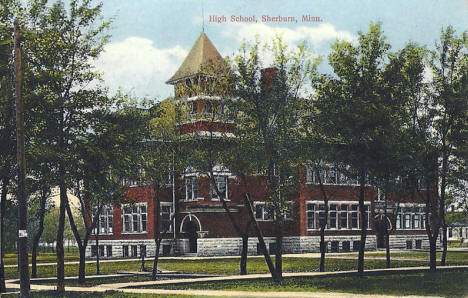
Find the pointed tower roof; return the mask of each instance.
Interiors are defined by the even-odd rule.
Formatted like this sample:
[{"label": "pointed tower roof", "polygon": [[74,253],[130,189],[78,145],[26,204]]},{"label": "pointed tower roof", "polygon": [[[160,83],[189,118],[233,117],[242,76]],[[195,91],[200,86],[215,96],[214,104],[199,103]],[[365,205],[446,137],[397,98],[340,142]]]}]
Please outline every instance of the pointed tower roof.
[{"label": "pointed tower roof", "polygon": [[224,67],[227,67],[226,63],[210,40],[204,32],[202,32],[185,59],[182,64],[176,72],[166,83],[171,84],[175,84],[177,81],[200,73],[201,69],[204,64],[211,63]]}]

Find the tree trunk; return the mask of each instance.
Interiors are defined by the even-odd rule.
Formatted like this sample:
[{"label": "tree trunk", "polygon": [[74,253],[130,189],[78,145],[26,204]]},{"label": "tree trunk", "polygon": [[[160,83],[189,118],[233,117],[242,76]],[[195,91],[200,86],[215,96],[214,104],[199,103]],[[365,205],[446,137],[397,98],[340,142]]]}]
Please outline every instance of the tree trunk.
[{"label": "tree trunk", "polygon": [[240,275],[247,275],[247,266],[248,246],[248,241],[249,237],[247,233],[243,235],[242,236],[242,246],[240,264]]},{"label": "tree trunk", "polygon": [[85,244],[81,246],[79,246],[79,268],[78,281],[79,285],[84,285],[86,281],[85,275],[86,277],[85,269],[86,263],[85,254],[87,245]]},{"label": "tree trunk", "polygon": [[4,217],[6,204],[7,192],[7,187],[9,183],[9,178],[5,176],[2,180],[2,191],[0,199],[0,293],[5,292],[6,290],[5,280],[4,261]]},{"label": "tree trunk", "polygon": [[[225,211],[233,227],[237,233],[242,239],[242,248],[240,262],[239,267],[240,265],[240,274],[245,275],[247,271],[246,267],[247,261],[248,237],[248,232],[251,222],[251,221],[248,222],[246,227],[245,234],[236,222],[227,204],[219,190],[214,180],[213,165],[210,165],[210,180],[213,187],[220,200]],[[243,180],[245,184],[245,176]],[[246,238],[246,240],[243,239]]]},{"label": "tree trunk", "polygon": [[153,281],[157,280],[158,266],[159,258],[159,254],[161,241],[162,239],[160,238],[155,241],[156,250],[155,251],[155,256],[153,262],[152,275],[152,279]]},{"label": "tree trunk", "polygon": [[99,240],[99,233],[100,227],[99,224],[96,230],[96,235],[95,239],[96,243],[96,252],[97,250],[96,259],[96,275],[99,275],[100,273],[100,257]]},{"label": "tree trunk", "polygon": [[325,241],[325,227],[321,227],[320,230],[320,255],[319,270],[320,272],[324,272],[325,270],[325,259],[327,247],[327,243]]},{"label": "tree trunk", "polygon": [[366,219],[366,215],[364,207],[365,181],[365,171],[363,168],[360,172],[360,189],[359,202],[359,206],[361,217],[360,216],[361,228],[361,234],[359,250],[358,259],[358,273],[359,275],[363,275],[364,271],[364,257],[366,237],[366,225],[365,227]]},{"label": "tree trunk", "polygon": [[44,220],[45,210],[46,200],[48,196],[47,189],[46,191],[42,193],[40,204],[39,217],[39,229],[33,239],[32,252],[32,270],[31,277],[36,279],[37,275],[37,270],[36,266],[37,262],[37,252],[39,241],[42,235],[44,227]]},{"label": "tree trunk", "polygon": [[[389,231],[387,227],[385,235],[386,257],[386,268],[391,268],[391,259],[390,250],[389,235]],[[387,218],[384,219],[387,220]]]},{"label": "tree trunk", "polygon": [[64,246],[63,239],[64,235],[65,219],[65,215],[66,207],[68,199],[67,194],[67,190],[65,182],[65,171],[64,166],[62,160],[59,165],[59,178],[60,200],[59,215],[57,233],[56,245],[57,267],[57,292],[65,292],[64,273]]},{"label": "tree trunk", "polygon": [[325,240],[325,229],[327,224],[328,218],[328,210],[329,212],[328,203],[328,197],[323,184],[323,182],[321,179],[320,170],[317,166],[316,170],[316,174],[319,181],[319,187],[324,198],[324,213],[323,222],[320,222],[320,216],[319,214],[320,236],[320,252],[319,271],[324,273],[325,269],[325,260],[327,248],[327,243]]},{"label": "tree trunk", "polygon": [[256,234],[259,242],[260,248],[262,251],[269,270],[271,274],[274,281],[278,283],[282,280],[277,276],[277,273],[267,249],[266,246],[263,235],[260,228],[259,227],[254,215],[253,211],[253,207],[248,194],[247,192],[244,196],[244,202],[251,219],[253,223]]},{"label": "tree trunk", "polygon": [[436,247],[437,237],[433,237],[431,235],[429,239],[430,245],[430,270],[431,272],[435,272],[436,270],[436,264],[437,260],[436,255]]},{"label": "tree trunk", "polygon": [[442,227],[442,248],[441,261],[440,265],[442,266],[446,266],[447,245],[448,244],[447,235],[447,226],[445,222],[445,220],[443,220]]},{"label": "tree trunk", "polygon": [[153,197],[153,202],[154,224],[154,232],[155,250],[155,254],[153,262],[152,275],[152,279],[154,282],[157,278],[157,274],[159,257],[159,252],[161,240],[160,225],[160,203],[158,195],[158,191],[159,187],[158,183],[153,183],[154,194]]},{"label": "tree trunk", "polygon": [[282,219],[278,217],[282,215],[278,213],[277,217],[276,239],[275,260],[275,266],[277,274],[277,276],[281,281],[282,277],[282,260],[283,240],[283,226]]}]

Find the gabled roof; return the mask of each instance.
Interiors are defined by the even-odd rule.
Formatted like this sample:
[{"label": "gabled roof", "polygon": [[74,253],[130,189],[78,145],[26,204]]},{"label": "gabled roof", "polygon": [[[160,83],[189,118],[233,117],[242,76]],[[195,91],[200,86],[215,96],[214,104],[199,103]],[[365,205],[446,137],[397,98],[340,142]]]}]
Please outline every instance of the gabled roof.
[{"label": "gabled roof", "polygon": [[175,84],[177,81],[200,73],[202,66],[208,63],[210,63],[224,67],[227,67],[226,63],[212,43],[204,32],[202,32],[185,59],[182,64],[176,72],[166,83],[171,84]]}]

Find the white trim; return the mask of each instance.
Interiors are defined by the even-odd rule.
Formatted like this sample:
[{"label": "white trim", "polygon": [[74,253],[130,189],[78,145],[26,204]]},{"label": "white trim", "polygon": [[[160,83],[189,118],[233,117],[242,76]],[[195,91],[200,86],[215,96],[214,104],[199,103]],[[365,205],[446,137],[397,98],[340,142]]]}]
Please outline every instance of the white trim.
[{"label": "white trim", "polygon": [[[359,201],[344,201],[328,200],[328,203],[339,204],[359,204]],[[320,203],[324,204],[324,200],[307,200],[306,203]],[[366,201],[365,200],[364,205],[370,205],[371,203],[370,201]]]},{"label": "white trim", "polygon": [[192,102],[190,101],[203,100],[221,100],[223,99],[219,96],[201,95],[194,95],[196,96],[188,97],[183,101]]},{"label": "white trim", "polygon": [[[338,209],[334,210],[328,210],[328,220],[330,219],[330,212],[337,212],[336,221],[336,228],[328,228],[328,222],[326,224],[325,230],[328,231],[356,231],[361,230],[361,226],[360,213],[359,207],[357,210],[348,210],[345,212],[341,210],[341,205],[355,205],[360,206],[358,201],[339,201],[329,200],[327,205],[336,204]],[[307,209],[307,205],[311,204],[317,207],[316,209],[314,206],[314,224],[315,228],[312,229],[307,227],[307,221],[306,224],[306,230],[311,232],[320,230],[320,218],[319,214],[325,210],[319,210],[318,205],[325,205],[324,200],[307,200],[306,203],[305,213],[306,217],[306,221],[308,220]],[[368,201],[363,203],[365,207],[369,207],[368,212],[367,210],[363,211],[370,214],[367,219],[368,223],[367,231],[371,230],[371,219],[370,219],[372,212],[370,209],[371,202]],[[347,228],[341,228],[341,216],[342,212],[347,214]],[[352,217],[353,213],[357,213],[358,217],[357,227],[353,228],[352,225]],[[351,219],[351,223],[349,222]]]},{"label": "white trim", "polygon": [[202,226],[200,221],[196,215],[191,214],[187,214],[182,220],[180,226],[180,232],[183,233],[183,229],[185,220],[186,220],[188,217],[190,221],[192,221],[192,217],[194,217],[198,223],[199,225],[199,229],[200,233],[202,230]]}]

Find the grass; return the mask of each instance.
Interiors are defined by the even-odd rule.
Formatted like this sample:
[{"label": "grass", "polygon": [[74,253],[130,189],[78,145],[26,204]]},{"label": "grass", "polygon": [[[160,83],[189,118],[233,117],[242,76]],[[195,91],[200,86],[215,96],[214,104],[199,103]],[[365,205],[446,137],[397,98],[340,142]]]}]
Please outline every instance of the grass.
[{"label": "grass", "polygon": [[[171,259],[166,259],[160,260],[160,268],[168,270],[186,273],[194,273],[224,275],[231,275],[239,273],[239,258],[227,258],[225,259],[183,260]],[[304,272],[317,270],[319,259],[314,258],[288,257],[283,259],[283,270],[286,272]],[[101,262],[100,267],[102,274],[113,274],[119,271],[139,271],[141,264],[139,261],[129,261],[127,262]],[[427,266],[427,253],[423,252],[405,252],[392,254],[392,257],[416,258],[421,260],[415,261],[406,261],[392,260],[392,267],[421,266]],[[349,259],[327,258],[325,266],[327,271],[332,271],[355,270],[358,262],[354,259]],[[263,258],[257,257],[248,259],[247,266],[248,273],[267,273],[268,270]],[[464,265],[468,264],[468,253],[464,252],[448,252],[447,259],[447,265]],[[54,277],[56,274],[56,265],[49,266],[37,266],[38,277]],[[369,258],[365,260],[365,269],[371,269],[385,268],[385,260],[378,260]],[[79,267],[75,264],[65,264],[65,276],[77,276]],[[17,268],[5,268],[7,279],[18,278]],[[90,275],[95,273],[95,263],[88,263],[86,266],[86,274]],[[381,252],[373,252],[365,254],[368,256],[380,256]],[[151,267],[151,260],[147,260],[147,267]]]},{"label": "grass", "polygon": [[262,291],[260,292],[272,291],[324,292],[328,291],[363,294],[415,295],[432,295],[454,297],[464,296],[468,294],[468,271],[454,270],[452,271],[439,271],[435,273],[426,272],[397,274],[371,275],[360,277],[356,275],[338,276],[289,278],[284,279],[281,285],[276,284],[270,279],[247,280],[218,282],[212,282],[157,286],[153,286],[150,288],[179,289],[201,289],[239,291]]},{"label": "grass", "polygon": [[[40,254],[39,252],[37,259],[37,263],[47,263],[56,262],[56,254],[52,252],[41,252]],[[6,265],[13,265],[17,264],[17,254],[5,254],[4,259],[5,266]],[[79,256],[78,252],[65,252],[65,261],[79,261]],[[31,254],[29,254],[29,263],[31,263]]]},{"label": "grass", "polygon": [[[113,274],[119,271],[138,271],[141,267],[141,262],[135,261],[131,261],[127,262],[104,262],[100,263],[100,274]],[[52,277],[56,276],[56,268],[55,264],[50,266],[38,266],[37,271],[38,277]],[[78,276],[78,264],[65,264],[65,276]],[[9,279],[13,279],[18,278],[18,273],[17,268],[13,268],[5,268],[6,278]],[[86,264],[86,274],[91,275],[95,274],[95,263]]]},{"label": "grass", "polygon": [[[239,274],[239,259],[213,259],[209,260],[186,260],[182,261],[174,260],[161,260],[160,267],[168,270],[189,273],[197,273],[223,275],[228,275]],[[283,259],[283,272],[303,272],[314,271],[318,268],[319,262],[319,258],[311,258],[289,257]],[[328,258],[325,265],[327,271],[333,271],[352,270],[357,268],[357,260],[349,259],[336,259]],[[268,269],[263,258],[250,258],[247,262],[247,270],[249,274],[256,273],[267,273]],[[366,269],[370,269],[385,268],[385,260],[366,260],[365,265]],[[427,263],[423,261],[395,261],[391,263],[396,267],[409,266],[421,266]]]},{"label": "grass", "polygon": [[[156,295],[148,294],[142,294],[124,293],[115,291],[97,292],[72,292],[58,293],[54,291],[42,291],[40,292],[36,291],[32,291],[30,296],[34,298],[37,297],[49,297],[64,298],[68,297],[77,298],[86,298],[90,297],[97,298],[112,297],[135,298],[148,298],[153,297]],[[184,295],[164,295],[160,297],[194,297],[196,296]],[[15,297],[19,297],[19,295],[11,293],[12,294],[3,294],[2,297],[12,298]],[[209,297],[208,295],[204,297]]]},{"label": "grass", "polygon": [[448,247],[451,248],[457,248],[464,247],[468,247],[468,243],[466,242],[463,243],[459,241],[449,241],[448,243]]}]

